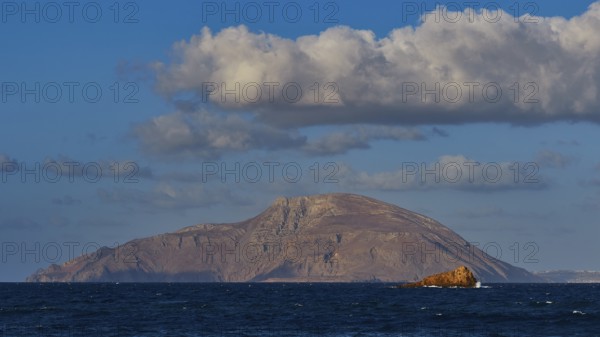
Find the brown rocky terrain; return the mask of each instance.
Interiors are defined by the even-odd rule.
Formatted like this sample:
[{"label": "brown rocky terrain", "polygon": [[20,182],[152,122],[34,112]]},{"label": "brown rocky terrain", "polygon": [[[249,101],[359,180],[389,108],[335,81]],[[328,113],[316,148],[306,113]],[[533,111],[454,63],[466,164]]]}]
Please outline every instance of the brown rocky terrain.
[{"label": "brown rocky terrain", "polygon": [[363,196],[350,194],[327,194],[292,198],[279,198],[263,212],[255,217],[238,223],[226,224],[203,224],[185,228],[179,231],[131,241],[117,248],[102,248],[94,254],[79,257],[62,265],[53,265],[30,276],[26,281],[41,282],[135,281],[140,282],[244,282],[277,281],[345,282],[362,281],[407,282],[417,281],[425,276],[454,269],[462,265],[467,266],[481,282],[535,282],[541,279],[526,271],[490,257],[445,226],[430,218],[387,203]]},{"label": "brown rocky terrain", "polygon": [[461,266],[456,269],[448,272],[431,275],[418,282],[405,284],[400,286],[402,288],[411,288],[428,286],[451,287],[475,287],[477,280],[469,269],[465,266]]}]

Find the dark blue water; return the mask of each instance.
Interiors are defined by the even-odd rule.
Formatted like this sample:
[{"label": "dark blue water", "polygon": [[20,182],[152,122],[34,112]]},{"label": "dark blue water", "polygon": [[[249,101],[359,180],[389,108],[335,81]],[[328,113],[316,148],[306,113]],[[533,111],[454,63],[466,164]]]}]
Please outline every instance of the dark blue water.
[{"label": "dark blue water", "polygon": [[396,289],[384,284],[168,284],[0,284],[0,336],[284,336],[600,336],[600,284],[491,284],[489,288],[469,289],[446,289],[434,288]]}]

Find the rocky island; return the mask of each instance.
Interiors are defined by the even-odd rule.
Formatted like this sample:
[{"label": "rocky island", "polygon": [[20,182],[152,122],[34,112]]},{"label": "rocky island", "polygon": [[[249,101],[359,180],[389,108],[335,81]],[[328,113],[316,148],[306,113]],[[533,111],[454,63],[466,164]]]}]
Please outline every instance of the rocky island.
[{"label": "rocky island", "polygon": [[447,227],[428,217],[385,202],[359,195],[338,193],[289,198],[281,197],[263,212],[245,221],[227,224],[201,224],[185,228],[178,231],[130,241],[116,248],[103,247],[93,254],[84,255],[60,265],[52,265],[28,277],[26,281],[35,282],[310,282],[414,282],[426,276],[466,266],[478,280],[485,282],[540,282],[540,278],[527,271],[491,257]]},{"label": "rocky island", "polygon": [[469,269],[465,266],[461,266],[456,269],[448,272],[431,275],[418,282],[405,284],[398,286],[401,288],[409,288],[433,286],[442,287],[460,287],[471,288],[476,286],[477,280]]}]

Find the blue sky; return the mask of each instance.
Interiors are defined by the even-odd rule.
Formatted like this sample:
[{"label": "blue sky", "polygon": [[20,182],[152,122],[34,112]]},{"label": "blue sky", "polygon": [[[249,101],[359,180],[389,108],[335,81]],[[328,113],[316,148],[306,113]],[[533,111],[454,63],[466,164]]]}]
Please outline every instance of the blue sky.
[{"label": "blue sky", "polygon": [[[19,281],[48,263],[65,261],[71,253],[66,247],[75,245],[75,256],[101,245],[109,246],[199,223],[239,221],[264,210],[276,196],[348,191],[372,196],[438,219],[471,242],[500,245],[503,259],[528,270],[567,269],[598,270],[598,213],[600,209],[600,153],[598,149],[599,55],[600,42],[596,33],[600,20],[600,4],[589,1],[502,2],[504,12],[494,12],[495,2],[477,2],[471,23],[468,1],[380,1],[367,6],[353,2],[273,2],[273,20],[269,20],[269,3],[177,1],[116,2],[117,8],[102,2],[80,2],[69,18],[68,6],[59,1],[61,16],[47,2],[28,2],[25,14],[22,2],[2,2],[0,25],[2,81],[0,171],[0,232],[1,236],[0,281]],[[243,95],[206,95],[207,84],[221,83],[230,88],[258,82],[263,95],[255,102]],[[265,81],[300,85],[304,90],[297,103],[289,103],[280,93],[269,102]],[[496,102],[477,91],[470,102],[466,82],[500,86],[503,96]],[[468,180],[468,165],[475,162],[501,172],[503,177]],[[239,162],[241,178],[205,174],[208,168],[235,168]],[[413,167],[432,169],[437,164],[449,170],[424,177],[405,171]],[[439,84],[439,103],[432,94],[421,94],[422,84],[430,90]],[[262,176],[253,183],[254,162],[262,169]],[[437,15],[419,19],[421,9],[437,11]],[[60,182],[52,182],[55,167],[61,167]],[[455,167],[463,169],[461,179],[453,181]],[[464,95],[452,103],[457,84]],[[298,167],[303,171],[299,180],[290,179]],[[270,182],[267,163],[276,163]],[[517,10],[520,15],[533,11],[534,17],[513,17]],[[69,182],[68,164],[77,165]],[[535,252],[524,248],[530,241],[538,248]],[[515,100],[513,83],[518,83],[519,98]],[[222,8],[235,10],[223,18]],[[523,259],[532,251],[536,261]],[[315,101],[315,81],[320,91]]]}]

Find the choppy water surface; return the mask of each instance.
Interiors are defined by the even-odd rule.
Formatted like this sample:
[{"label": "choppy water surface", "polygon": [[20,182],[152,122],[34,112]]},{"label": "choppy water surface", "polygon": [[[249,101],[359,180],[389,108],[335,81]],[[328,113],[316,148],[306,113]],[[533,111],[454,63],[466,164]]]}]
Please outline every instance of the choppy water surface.
[{"label": "choppy water surface", "polygon": [[600,284],[490,284],[478,289],[446,289],[434,288],[396,289],[387,284],[285,284],[281,283],[267,284],[246,283],[230,284],[153,284],[133,283],[111,284],[8,284],[0,284],[0,336],[295,336],[600,336]]}]

